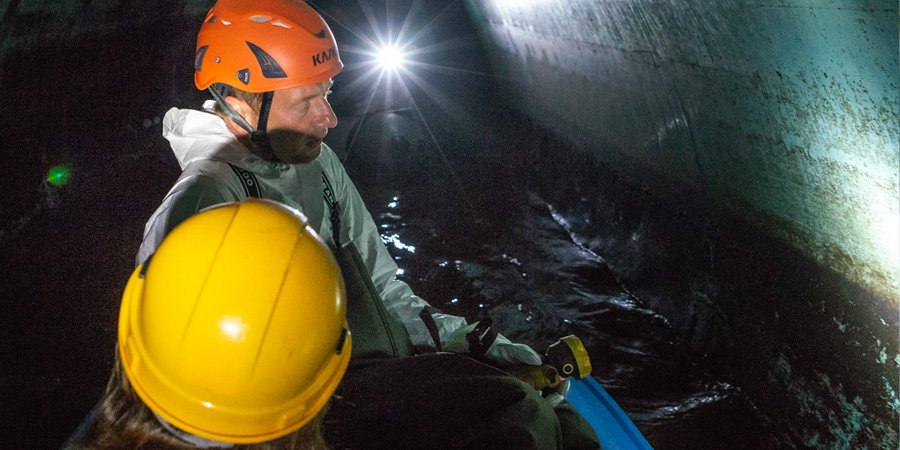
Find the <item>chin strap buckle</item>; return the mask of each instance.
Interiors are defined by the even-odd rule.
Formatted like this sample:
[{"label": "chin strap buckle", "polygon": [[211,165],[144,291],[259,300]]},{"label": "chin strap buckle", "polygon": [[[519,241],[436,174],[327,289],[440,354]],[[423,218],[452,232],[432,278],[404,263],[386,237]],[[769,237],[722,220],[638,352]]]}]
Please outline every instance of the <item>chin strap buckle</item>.
[{"label": "chin strap buckle", "polygon": [[269,136],[266,131],[259,130],[255,130],[250,133],[250,140],[255,144],[261,148],[268,150],[270,149],[270,145]]}]

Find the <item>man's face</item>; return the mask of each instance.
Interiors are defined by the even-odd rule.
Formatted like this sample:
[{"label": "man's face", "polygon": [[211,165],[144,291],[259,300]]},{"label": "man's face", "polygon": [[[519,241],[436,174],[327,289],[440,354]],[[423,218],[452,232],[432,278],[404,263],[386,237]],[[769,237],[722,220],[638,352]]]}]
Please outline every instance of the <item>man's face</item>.
[{"label": "man's face", "polygon": [[[293,88],[275,91],[266,126],[275,159],[289,164],[309,163],[319,156],[322,142],[329,129],[337,125],[337,119],[327,99],[333,81],[329,79],[320,83]],[[258,123],[258,114],[251,117],[244,116],[252,124]]]}]

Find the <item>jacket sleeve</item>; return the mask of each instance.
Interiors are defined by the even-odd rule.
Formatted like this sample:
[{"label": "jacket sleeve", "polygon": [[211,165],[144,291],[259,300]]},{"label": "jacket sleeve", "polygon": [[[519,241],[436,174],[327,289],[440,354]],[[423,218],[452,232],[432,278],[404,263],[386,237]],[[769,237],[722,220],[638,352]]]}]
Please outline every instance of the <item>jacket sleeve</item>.
[{"label": "jacket sleeve", "polygon": [[[375,223],[358,192],[340,162],[334,157],[326,164],[328,175],[333,181],[338,202],[341,208],[341,243],[353,242],[370,272],[374,286],[379,290],[387,310],[396,315],[406,327],[414,346],[435,348],[435,344],[425,324],[419,315],[424,307],[429,305],[425,300],[415,295],[406,283],[396,278],[398,268],[382,240]],[[451,338],[455,331],[461,330],[467,326],[466,320],[461,317],[436,312],[432,315],[437,326],[439,339],[443,342]]]},{"label": "jacket sleeve", "polygon": [[184,220],[208,206],[241,199],[235,195],[228,193],[214,178],[206,174],[192,174],[180,178],[148,221],[145,227],[143,239],[136,256],[136,265],[143,263],[157,248],[167,234]]}]

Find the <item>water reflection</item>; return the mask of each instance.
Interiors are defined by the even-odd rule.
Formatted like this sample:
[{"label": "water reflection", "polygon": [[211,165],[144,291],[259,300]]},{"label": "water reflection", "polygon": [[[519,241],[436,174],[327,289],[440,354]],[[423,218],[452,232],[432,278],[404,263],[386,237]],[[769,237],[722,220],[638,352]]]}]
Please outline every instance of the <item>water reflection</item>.
[{"label": "water reflection", "polygon": [[[445,312],[466,316],[470,321],[490,315],[505,334],[541,350],[561,336],[573,333],[582,338],[594,363],[594,374],[651,439],[667,443],[685,418],[704,415],[704,409],[724,402],[746,404],[739,390],[702,372],[665,319],[646,307],[620,284],[604,259],[577,240],[568,223],[537,195],[524,193],[512,214],[497,215],[493,220],[449,220],[459,206],[440,201],[426,191],[413,189],[391,197],[379,211],[373,211],[381,227],[382,236],[401,268],[400,272],[417,293]],[[502,199],[490,199],[483,203],[492,204]]]}]

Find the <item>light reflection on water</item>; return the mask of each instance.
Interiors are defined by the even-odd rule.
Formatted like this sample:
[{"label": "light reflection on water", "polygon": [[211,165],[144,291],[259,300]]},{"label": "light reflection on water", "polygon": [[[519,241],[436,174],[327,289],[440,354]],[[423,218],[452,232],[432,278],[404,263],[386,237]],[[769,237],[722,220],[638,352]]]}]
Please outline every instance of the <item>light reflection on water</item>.
[{"label": "light reflection on water", "polygon": [[382,238],[401,267],[398,271],[417,293],[445,312],[466,316],[470,321],[490,315],[503,333],[542,351],[560,336],[574,333],[583,339],[594,363],[594,374],[641,427],[646,428],[673,421],[740,392],[727,383],[709,379],[683,350],[678,339],[666,320],[654,311],[647,309],[620,285],[602,257],[580,243],[560,215],[538,197],[531,194],[513,217],[497,222],[479,220],[476,225],[440,220],[452,208],[429,197],[426,201],[409,194],[400,202],[400,195],[395,195],[379,210],[372,210],[380,226]]},{"label": "light reflection on water", "polygon": [[[595,376],[657,449],[721,449],[722,436],[743,436],[744,443],[731,448],[770,448],[766,440],[748,438],[765,428],[757,410],[742,391],[704,372],[701,355],[692,355],[668,321],[623,287],[603,256],[591,250],[603,236],[579,237],[578,232],[591,223],[589,214],[570,219],[527,188],[527,177],[504,160],[486,161],[481,153],[453,162],[467,187],[457,188],[460,181],[434,160],[436,154],[428,148],[389,149],[375,147],[347,168],[373,214],[380,233],[399,269],[398,274],[416,293],[444,312],[465,317],[471,322],[488,316],[505,336],[530,345],[541,353],[560,337],[573,333],[581,338],[590,354]],[[379,176],[371,167],[391,167]],[[724,430],[721,436],[709,430]]]},{"label": "light reflection on water", "polygon": [[412,245],[405,244],[401,239],[399,234],[394,233],[389,235],[383,233],[381,236],[382,241],[390,247],[391,246],[399,250],[403,250],[412,253],[416,253],[416,247]]}]

